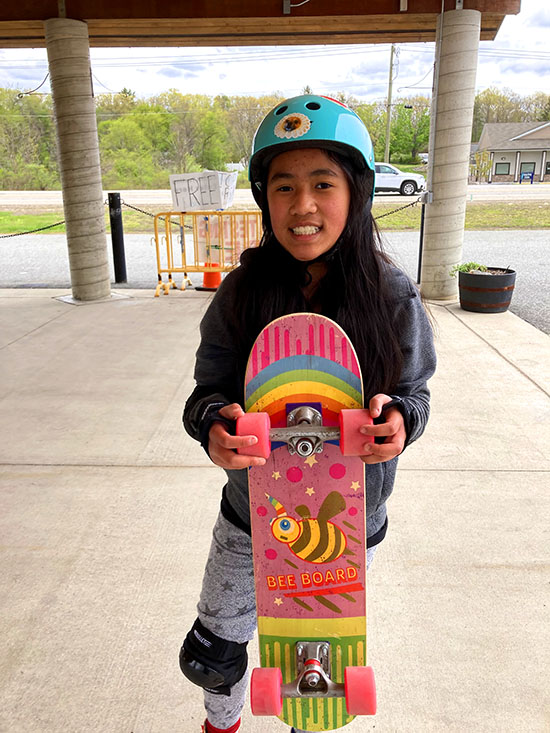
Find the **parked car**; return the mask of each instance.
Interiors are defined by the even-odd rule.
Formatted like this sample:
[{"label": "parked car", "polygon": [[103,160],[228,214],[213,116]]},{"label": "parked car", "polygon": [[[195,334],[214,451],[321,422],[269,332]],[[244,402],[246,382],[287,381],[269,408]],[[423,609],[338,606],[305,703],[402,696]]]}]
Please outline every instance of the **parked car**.
[{"label": "parked car", "polygon": [[403,195],[413,195],[417,192],[425,188],[426,182],[424,176],[414,173],[404,172],[389,163],[375,163],[375,169],[376,173],[375,180],[375,191],[398,191]]}]

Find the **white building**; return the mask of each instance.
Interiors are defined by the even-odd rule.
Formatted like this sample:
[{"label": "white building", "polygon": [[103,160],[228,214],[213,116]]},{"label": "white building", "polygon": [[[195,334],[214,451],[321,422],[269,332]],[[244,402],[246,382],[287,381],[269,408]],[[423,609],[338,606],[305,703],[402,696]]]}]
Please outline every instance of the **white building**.
[{"label": "white building", "polygon": [[550,181],[550,121],[540,122],[503,123],[485,123],[479,142],[479,152],[489,151],[491,159],[491,167],[488,178],[488,182],[518,182],[522,179],[532,179],[537,182]]}]

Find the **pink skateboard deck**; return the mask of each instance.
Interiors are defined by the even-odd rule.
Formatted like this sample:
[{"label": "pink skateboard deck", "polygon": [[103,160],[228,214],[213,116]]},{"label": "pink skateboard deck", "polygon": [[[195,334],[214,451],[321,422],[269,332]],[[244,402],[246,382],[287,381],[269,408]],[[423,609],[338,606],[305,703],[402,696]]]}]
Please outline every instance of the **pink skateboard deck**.
[{"label": "pink skateboard deck", "polygon": [[[348,690],[338,692],[333,686],[345,687],[345,667],[363,667],[366,663],[366,551],[364,463],[356,456],[342,456],[338,440],[324,440],[320,452],[290,451],[288,443],[273,441],[265,466],[249,469],[249,488],[260,654],[262,668],[281,668],[283,708],[277,713],[286,724],[310,731],[332,730],[348,724],[354,717],[349,711]],[[338,427],[340,410],[363,408],[362,380],[357,357],[347,336],[336,323],[318,314],[302,313],[281,317],[268,325],[258,337],[250,355],[245,378],[245,412],[267,412],[272,429],[288,427],[290,413],[305,406],[321,413],[323,426]],[[254,672],[252,682],[252,707],[263,708],[266,691],[254,684]],[[361,689],[349,694],[374,695],[374,680],[366,692],[364,676]]]}]

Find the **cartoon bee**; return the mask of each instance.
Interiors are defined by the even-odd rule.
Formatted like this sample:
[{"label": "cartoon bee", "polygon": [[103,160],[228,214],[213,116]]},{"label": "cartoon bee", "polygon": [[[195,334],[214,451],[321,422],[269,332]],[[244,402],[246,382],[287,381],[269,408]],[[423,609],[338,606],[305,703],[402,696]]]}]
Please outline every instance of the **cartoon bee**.
[{"label": "cartoon bee", "polygon": [[345,500],[340,493],[334,491],[327,495],[320,508],[317,518],[312,518],[309,509],[304,505],[296,506],[296,511],[303,519],[297,520],[287,514],[286,510],[278,500],[266,493],[267,498],[277,511],[277,515],[271,522],[271,531],[276,540],[289,545],[291,552],[302,560],[317,564],[332,562],[340,557],[346,549],[346,536],[340,528],[329,520],[341,512],[346,508]]}]

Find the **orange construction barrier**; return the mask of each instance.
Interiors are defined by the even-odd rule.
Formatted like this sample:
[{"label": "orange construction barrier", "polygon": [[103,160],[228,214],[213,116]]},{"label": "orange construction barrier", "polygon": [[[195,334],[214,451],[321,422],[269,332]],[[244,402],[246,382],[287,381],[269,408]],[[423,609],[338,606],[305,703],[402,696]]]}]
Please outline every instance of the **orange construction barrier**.
[{"label": "orange construction barrier", "polygon": [[[262,234],[261,212],[257,211],[222,211],[172,212],[159,213],[155,216],[154,223],[158,282],[155,293],[157,298],[162,289],[167,295],[171,288],[178,289],[171,276],[178,273],[184,274],[181,289],[185,290],[187,285],[191,285],[189,273],[203,273],[203,286],[196,289],[214,290],[220,285],[223,273],[230,271],[238,265],[240,256],[245,249],[258,245]],[[163,282],[163,275],[167,275],[168,283]]]}]

